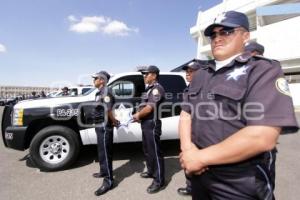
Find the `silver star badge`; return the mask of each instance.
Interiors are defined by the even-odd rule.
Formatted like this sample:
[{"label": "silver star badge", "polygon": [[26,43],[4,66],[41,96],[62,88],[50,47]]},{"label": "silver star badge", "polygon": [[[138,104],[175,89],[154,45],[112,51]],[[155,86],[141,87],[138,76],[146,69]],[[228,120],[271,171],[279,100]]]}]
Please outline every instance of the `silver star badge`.
[{"label": "silver star badge", "polygon": [[246,72],[248,68],[248,66],[244,66],[246,65],[243,66],[239,68],[234,69],[233,71],[227,74],[227,79],[225,80],[230,80],[232,79],[236,81],[238,80],[240,76],[247,74]]},{"label": "silver star badge", "polygon": [[115,118],[120,122],[120,127],[123,127],[128,128],[129,124],[133,121],[132,112],[133,108],[127,108],[122,104],[117,108],[119,109],[115,109],[114,114],[115,114]]}]

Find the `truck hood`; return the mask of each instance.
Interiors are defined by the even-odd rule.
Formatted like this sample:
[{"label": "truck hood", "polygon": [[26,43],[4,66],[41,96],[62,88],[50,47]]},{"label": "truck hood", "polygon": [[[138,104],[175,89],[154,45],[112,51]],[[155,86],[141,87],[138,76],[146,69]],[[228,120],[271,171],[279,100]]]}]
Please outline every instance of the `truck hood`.
[{"label": "truck hood", "polygon": [[21,101],[17,103],[14,107],[14,108],[19,109],[37,108],[42,107],[55,107],[61,105],[76,103],[91,101],[95,100],[94,99],[94,97],[90,95],[86,96],[68,97],[67,97],[45,98],[47,99],[34,99]]}]

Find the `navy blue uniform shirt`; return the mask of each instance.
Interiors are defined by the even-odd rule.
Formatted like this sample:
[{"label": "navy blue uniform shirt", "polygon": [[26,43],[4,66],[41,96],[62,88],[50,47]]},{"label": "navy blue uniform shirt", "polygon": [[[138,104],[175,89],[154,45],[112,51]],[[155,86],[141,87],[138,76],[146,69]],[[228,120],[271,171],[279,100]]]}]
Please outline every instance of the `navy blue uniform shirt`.
[{"label": "navy blue uniform shirt", "polygon": [[[100,103],[96,106],[94,114],[94,118],[96,122],[103,122],[105,119],[108,120],[108,116],[105,116],[110,109],[111,111],[113,106],[115,102],[115,101],[114,97],[108,87],[103,87],[99,89],[95,96],[95,101]],[[108,121],[109,123],[107,124],[112,124]]]},{"label": "navy blue uniform shirt", "polygon": [[160,119],[158,109],[160,104],[164,101],[165,97],[165,91],[163,87],[157,82],[153,83],[155,84],[150,85],[146,88],[145,92],[142,96],[142,101],[139,107],[139,111],[140,110],[147,105],[151,106],[153,110],[152,113],[147,116],[146,116],[141,120],[152,119],[154,118],[155,115],[156,119]]},{"label": "navy blue uniform shirt", "polygon": [[192,141],[200,148],[204,148],[222,141],[246,126],[255,125],[275,126],[282,127],[283,133],[297,132],[298,128],[296,120],[291,96],[279,62],[261,57],[251,57],[250,53],[245,53],[234,59],[231,63],[215,72],[215,64],[200,68],[194,75],[193,79],[188,89],[187,95],[184,99],[182,106],[183,110],[191,114],[192,118]]}]

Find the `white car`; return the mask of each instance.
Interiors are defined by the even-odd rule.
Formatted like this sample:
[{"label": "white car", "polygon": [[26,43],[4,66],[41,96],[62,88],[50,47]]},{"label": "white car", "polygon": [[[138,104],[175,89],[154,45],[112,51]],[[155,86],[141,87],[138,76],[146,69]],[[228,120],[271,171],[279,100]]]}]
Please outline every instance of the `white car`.
[{"label": "white car", "polygon": [[[68,96],[74,96],[83,95],[89,91],[90,90],[94,88],[95,87],[89,86],[76,86],[75,87],[71,87],[67,88],[69,89],[67,97]],[[50,93],[46,96],[51,97],[59,97],[63,96],[63,91],[54,91]]]}]

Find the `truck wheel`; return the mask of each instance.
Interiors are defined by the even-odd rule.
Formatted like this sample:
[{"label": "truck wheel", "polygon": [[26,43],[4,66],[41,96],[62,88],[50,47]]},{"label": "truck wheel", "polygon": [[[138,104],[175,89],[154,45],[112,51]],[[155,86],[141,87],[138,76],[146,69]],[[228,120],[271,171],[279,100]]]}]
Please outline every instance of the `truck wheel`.
[{"label": "truck wheel", "polygon": [[50,126],[41,130],[36,134],[31,142],[30,147],[30,154],[33,161],[41,170],[48,171],[53,171],[62,169],[66,169],[68,167],[76,160],[79,153],[80,148],[80,144],[78,136],[73,130],[67,127],[61,126]]}]

